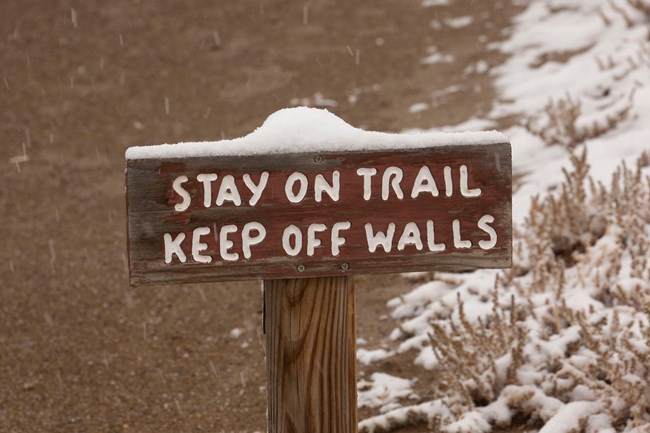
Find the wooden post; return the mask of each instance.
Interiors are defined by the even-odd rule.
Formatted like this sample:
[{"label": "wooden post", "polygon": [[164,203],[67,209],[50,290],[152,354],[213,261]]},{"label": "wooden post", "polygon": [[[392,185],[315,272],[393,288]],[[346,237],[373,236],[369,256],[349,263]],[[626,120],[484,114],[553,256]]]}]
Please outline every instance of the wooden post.
[{"label": "wooden post", "polygon": [[355,304],[354,289],[351,278],[344,276],[274,280],[264,280],[265,324],[267,339],[268,412],[269,433],[352,433],[357,431],[356,408],[356,365]]}]

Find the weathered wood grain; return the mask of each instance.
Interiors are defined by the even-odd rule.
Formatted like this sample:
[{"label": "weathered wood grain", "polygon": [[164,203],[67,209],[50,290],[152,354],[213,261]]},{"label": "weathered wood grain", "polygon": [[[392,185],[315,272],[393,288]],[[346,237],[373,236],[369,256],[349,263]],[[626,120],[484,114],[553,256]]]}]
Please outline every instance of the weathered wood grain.
[{"label": "weathered wood grain", "polygon": [[[133,285],[214,281],[261,278],[267,279],[433,270],[466,270],[478,268],[504,268],[511,266],[511,154],[509,142],[491,145],[472,145],[446,146],[412,150],[252,156],[127,160],[127,197],[130,281]],[[205,254],[213,258],[211,263],[197,263],[190,255],[184,264],[176,260],[169,264],[164,263],[163,233],[186,234],[182,245],[185,251],[191,250],[192,231],[198,227],[219,228],[227,224],[241,226],[253,220],[266,226],[267,240],[254,248],[252,258],[226,262],[219,254],[219,238],[212,233],[204,238],[208,246]],[[448,245],[445,251],[435,252],[410,246],[399,252],[396,247],[399,232],[394,236],[392,252],[387,253],[380,249],[373,253],[369,253],[363,224],[370,223],[383,230],[392,222],[402,226],[408,222],[415,222],[423,235],[427,219],[435,222],[436,241]],[[295,224],[304,232],[311,223],[325,223],[328,228],[339,221],[349,221],[352,225],[338,256],[330,254],[331,243],[327,231],[321,235],[322,243],[311,257],[304,252],[291,258],[282,250],[282,231],[290,224]],[[244,204],[204,207],[202,184],[195,179],[200,173],[218,173],[219,177],[233,175]],[[361,167],[374,167],[381,173],[390,166],[400,166],[404,171],[404,197],[399,199],[393,195],[387,200],[381,198],[382,175],[372,177],[373,196],[367,201],[363,199],[363,180],[355,171]],[[320,203],[315,202],[313,180],[317,174],[328,175],[338,169],[341,177],[341,194],[338,203],[326,198]],[[411,199],[409,189],[423,164],[430,167],[441,194],[437,198],[424,193]],[[304,173],[310,181],[306,197],[300,204],[289,203],[284,193],[285,183],[290,174],[297,171]],[[246,205],[251,195],[241,178],[247,172],[256,182],[263,171],[271,173],[266,190],[255,207]],[[487,234],[476,227],[477,220],[486,213],[495,217],[494,228],[498,236],[498,243],[489,250],[480,249],[476,243],[487,238]],[[192,198],[191,206],[181,213],[173,210],[180,198],[172,189],[172,181],[179,175],[188,175],[187,188]],[[460,195],[458,169],[462,164],[468,167],[470,185],[482,189],[480,197],[469,198]],[[453,248],[452,222],[458,218],[463,236],[474,240],[471,249]],[[445,196],[443,169],[446,165],[453,168],[453,195]],[[242,248],[235,234],[233,252],[242,255]],[[217,192],[216,185],[210,197],[213,203]]]},{"label": "weathered wood grain", "polygon": [[356,352],[354,290],[351,278],[343,276],[301,279],[269,280],[264,282],[265,321],[267,352],[268,396],[268,432],[273,433],[352,433],[357,431],[356,410]]}]

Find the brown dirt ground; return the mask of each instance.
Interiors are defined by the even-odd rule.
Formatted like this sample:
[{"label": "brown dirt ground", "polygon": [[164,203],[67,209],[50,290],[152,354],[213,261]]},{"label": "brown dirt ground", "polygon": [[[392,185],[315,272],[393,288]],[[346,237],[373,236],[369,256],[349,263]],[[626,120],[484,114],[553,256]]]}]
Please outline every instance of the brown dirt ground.
[{"label": "brown dirt ground", "polygon": [[[123,153],[127,146],[241,136],[255,129],[271,112],[317,93],[338,102],[331,110],[355,126],[390,131],[456,123],[488,110],[494,95],[488,75],[461,75],[466,66],[482,58],[493,65],[502,59],[486,50],[486,43],[503,37],[513,11],[508,1],[453,0],[450,6],[422,8],[417,0],[375,0],[319,1],[241,0],[225,2],[4,0],[0,4],[0,366],[0,432],[178,432],[189,431],[250,432],[266,430],[264,349],[261,333],[261,295],[258,282],[131,288],[127,282]],[[358,335],[368,340],[370,348],[380,346],[395,324],[379,318],[387,313],[384,302],[414,286],[396,275],[361,277],[357,283]],[[420,62],[432,44],[456,57],[453,63],[423,66]],[[469,14],[476,18],[472,24],[461,29],[431,27],[430,22]],[[394,360],[385,368],[407,377],[420,375],[425,382],[431,374]],[[408,108],[416,102],[428,102],[438,107],[410,115]],[[458,83],[463,89],[443,97],[431,94]],[[13,158],[25,152],[29,160],[19,164]],[[234,327],[244,331],[238,339],[229,334]]]}]

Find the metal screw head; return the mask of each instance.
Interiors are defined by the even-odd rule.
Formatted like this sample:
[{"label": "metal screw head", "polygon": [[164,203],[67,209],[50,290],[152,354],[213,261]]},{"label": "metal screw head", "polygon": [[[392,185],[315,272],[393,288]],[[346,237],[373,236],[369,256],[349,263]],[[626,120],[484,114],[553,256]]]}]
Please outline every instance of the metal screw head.
[{"label": "metal screw head", "polygon": [[349,269],[349,264],[345,262],[341,264],[340,267],[344,271]]},{"label": "metal screw head", "polygon": [[314,158],[314,162],[319,163],[323,161],[323,159],[322,155],[316,155]]},{"label": "metal screw head", "polygon": [[301,264],[297,266],[297,271],[300,272],[304,272],[306,268],[305,267],[305,266]]}]

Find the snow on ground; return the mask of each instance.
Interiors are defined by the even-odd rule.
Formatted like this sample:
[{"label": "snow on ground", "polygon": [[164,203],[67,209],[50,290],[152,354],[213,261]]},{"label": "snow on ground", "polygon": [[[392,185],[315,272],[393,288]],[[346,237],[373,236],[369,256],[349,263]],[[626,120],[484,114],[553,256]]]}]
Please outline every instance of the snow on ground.
[{"label": "snow on ground", "polygon": [[450,4],[450,0],[423,0],[422,2],[422,6],[424,7],[443,6]]},{"label": "snow on ground", "polygon": [[379,407],[380,412],[386,412],[399,407],[398,399],[407,398],[417,398],[412,389],[412,380],[403,379],[383,373],[373,373],[370,380],[362,380],[358,382],[358,407],[370,407],[372,408]]},{"label": "snow on ground", "polygon": [[472,16],[463,16],[459,17],[451,18],[445,20],[444,22],[446,26],[453,28],[461,28],[470,25],[474,20]]},{"label": "snow on ground", "polygon": [[362,364],[366,365],[391,357],[395,353],[392,351],[384,349],[366,350],[362,348],[358,348],[356,355],[357,361]]},{"label": "snow on ground", "polygon": [[427,51],[428,51],[428,56],[423,59],[420,63],[428,65],[438,63],[450,63],[454,61],[454,57],[450,54],[444,54],[438,51],[437,47],[429,47]]},{"label": "snow on ground", "polygon": [[[360,422],[360,432],[388,431],[410,422],[427,422],[433,431],[458,432],[484,432],[522,422],[539,432],[650,432],[650,276],[650,158],[642,153],[650,150],[650,4],[649,0],[528,0],[526,10],[517,18],[511,38],[497,47],[510,57],[504,64],[492,69],[500,97],[487,119],[476,119],[437,130],[479,129],[519,119],[505,130],[513,146],[513,167],[520,184],[513,195],[513,217],[516,223],[512,271],[481,270],[467,274],[435,273],[433,280],[388,303],[393,318],[400,324],[389,336],[395,343],[395,356],[411,351],[418,353],[414,364],[439,376],[432,400],[393,409]],[[420,280],[428,275],[420,273],[406,277]]]},{"label": "snow on ground", "polygon": [[[523,113],[523,122],[530,122],[529,126],[515,126],[504,132],[512,139],[514,170],[527,175],[521,191],[514,196],[513,213],[521,219],[526,213],[530,196],[545,191],[563,179],[562,168],[568,166],[568,158],[561,146],[546,146],[543,138],[533,132],[545,131],[547,135],[556,134],[566,141],[557,144],[570,144],[571,135],[591,135],[589,130],[600,129],[604,132],[595,138],[587,138],[592,175],[598,180],[607,181],[617,165],[611,162],[624,159],[629,163],[635,159],[648,135],[650,120],[650,46],[648,42],[648,17],[632,6],[633,1],[538,0],[533,2],[516,20],[514,32],[511,39],[502,44],[501,50],[510,55],[509,60],[493,70],[502,101],[495,106],[488,117],[497,118]],[[570,123],[571,113],[558,107],[563,103],[579,107],[576,122]],[[547,109],[550,103],[562,118],[564,122],[551,119]]]},{"label": "snow on ground", "polygon": [[413,104],[409,107],[409,111],[412,115],[413,114],[419,113],[428,109],[429,108],[429,104],[425,102],[420,102],[418,103]]}]

